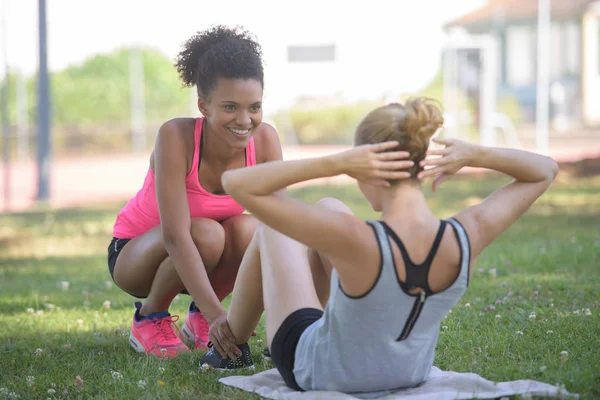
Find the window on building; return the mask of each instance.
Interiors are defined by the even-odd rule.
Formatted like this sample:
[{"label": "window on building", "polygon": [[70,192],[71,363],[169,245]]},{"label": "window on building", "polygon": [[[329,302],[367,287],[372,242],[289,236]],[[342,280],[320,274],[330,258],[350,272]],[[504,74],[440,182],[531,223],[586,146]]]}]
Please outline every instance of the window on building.
[{"label": "window on building", "polygon": [[294,45],[288,46],[288,62],[330,62],[335,61],[335,45],[331,44],[332,45],[314,45],[296,46]]}]

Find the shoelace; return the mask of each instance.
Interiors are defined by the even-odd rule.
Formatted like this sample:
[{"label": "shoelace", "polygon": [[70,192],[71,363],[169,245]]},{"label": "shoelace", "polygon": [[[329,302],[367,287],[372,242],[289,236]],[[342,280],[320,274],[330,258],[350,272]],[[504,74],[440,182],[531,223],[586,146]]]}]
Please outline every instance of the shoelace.
[{"label": "shoelace", "polygon": [[204,323],[198,324],[198,336],[208,336],[208,334],[210,327],[207,321],[204,321]]},{"label": "shoelace", "polygon": [[[158,332],[162,337],[163,339],[168,340],[172,340],[181,337],[181,332],[175,322],[179,321],[179,316],[175,314],[174,316],[170,316],[159,319],[156,323],[158,328]],[[174,332],[173,327],[178,331],[179,335]]]}]

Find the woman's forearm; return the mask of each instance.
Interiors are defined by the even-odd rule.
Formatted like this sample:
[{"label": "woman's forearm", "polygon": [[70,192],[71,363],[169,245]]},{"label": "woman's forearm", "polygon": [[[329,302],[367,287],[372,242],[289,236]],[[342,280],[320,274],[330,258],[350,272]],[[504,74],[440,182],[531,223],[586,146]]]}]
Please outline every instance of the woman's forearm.
[{"label": "woman's forearm", "polygon": [[190,235],[181,234],[174,238],[165,238],[165,246],[180,278],[185,285],[190,295],[204,315],[209,323],[213,321],[220,315],[226,312],[214,291],[210,283],[206,270],[199,253]]},{"label": "woman's forearm", "polygon": [[494,170],[508,175],[522,182],[537,182],[554,178],[558,172],[558,165],[553,159],[545,156],[529,152],[514,149],[502,148],[496,148],[480,146],[477,150],[475,155],[469,166]]},{"label": "woman's forearm", "polygon": [[232,194],[250,195],[259,196],[271,194],[293,184],[318,178],[335,176],[342,173],[334,155],[324,157],[312,158],[300,160],[286,161],[277,161],[266,163],[248,168],[244,168],[226,171],[222,176],[222,184],[227,193]]}]

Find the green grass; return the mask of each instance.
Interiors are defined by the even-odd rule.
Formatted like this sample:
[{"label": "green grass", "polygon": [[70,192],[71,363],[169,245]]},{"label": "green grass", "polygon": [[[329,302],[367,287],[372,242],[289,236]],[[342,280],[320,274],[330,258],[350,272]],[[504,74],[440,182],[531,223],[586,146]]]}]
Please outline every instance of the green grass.
[{"label": "green grass", "polygon": [[[159,360],[134,353],[128,346],[127,336],[133,310],[133,299],[111,284],[106,264],[106,253],[114,217],[119,205],[103,207],[3,215],[0,219],[0,386],[25,398],[143,398],[170,398],[245,399],[259,397],[218,384],[218,373],[197,371],[199,352],[173,360]],[[564,384],[569,391],[581,394],[583,398],[600,398],[600,373],[596,363],[600,361],[600,281],[598,277],[600,246],[600,178],[556,183],[525,216],[482,255],[466,295],[443,322],[435,362],[439,368],[474,372],[494,381],[533,379],[553,384]],[[436,195],[425,189],[431,205],[443,218],[481,198],[505,181],[499,178],[471,179],[462,178],[445,184]],[[299,188],[293,195],[311,202],[328,195],[343,199],[361,218],[376,218],[354,186]],[[261,324],[256,338],[251,339],[254,360],[259,371],[273,367],[261,360],[260,353],[264,344],[264,328]],[[179,295],[171,311],[184,319],[189,299]],[[74,385],[77,375],[83,379],[83,389]],[[123,378],[114,380],[110,371],[118,371]],[[569,352],[566,360],[561,359],[561,351]],[[138,388],[139,380],[146,383],[144,390]],[[62,281],[69,282],[68,289],[62,289]],[[35,377],[29,386],[27,376]],[[108,299],[110,308],[103,306]]]}]

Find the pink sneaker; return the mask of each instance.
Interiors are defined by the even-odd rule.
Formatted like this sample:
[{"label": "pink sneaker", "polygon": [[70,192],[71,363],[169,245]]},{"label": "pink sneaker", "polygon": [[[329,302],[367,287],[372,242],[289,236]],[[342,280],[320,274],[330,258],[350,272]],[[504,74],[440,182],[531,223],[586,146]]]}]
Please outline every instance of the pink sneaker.
[{"label": "pink sneaker", "polygon": [[185,338],[189,341],[194,343],[194,349],[208,349],[209,338],[208,333],[210,328],[209,324],[201,312],[195,307],[193,301],[189,307],[188,313],[182,331]]},{"label": "pink sneaker", "polygon": [[183,353],[190,353],[191,351],[174,331],[173,326],[179,331],[179,329],[175,323],[179,318],[179,316],[172,316],[167,312],[152,314],[138,321],[136,317],[139,315],[139,311],[142,303],[136,302],[135,305],[137,309],[133,319],[129,342],[134,350],[162,358],[173,358]]}]

